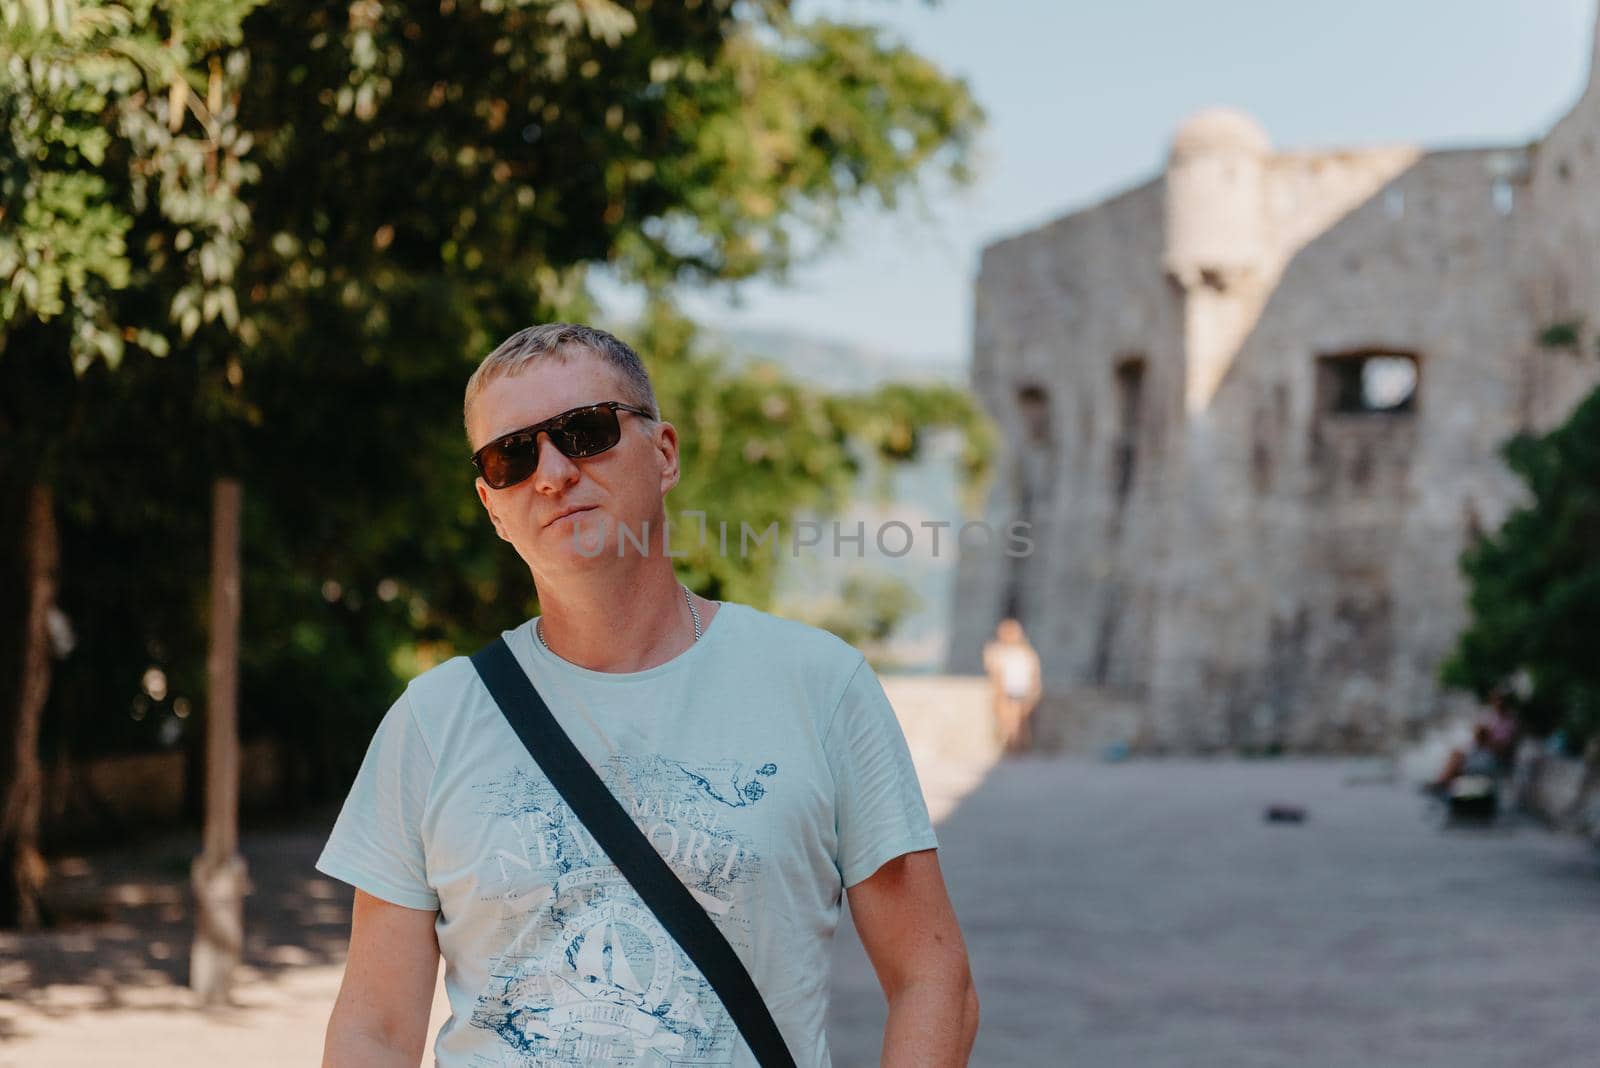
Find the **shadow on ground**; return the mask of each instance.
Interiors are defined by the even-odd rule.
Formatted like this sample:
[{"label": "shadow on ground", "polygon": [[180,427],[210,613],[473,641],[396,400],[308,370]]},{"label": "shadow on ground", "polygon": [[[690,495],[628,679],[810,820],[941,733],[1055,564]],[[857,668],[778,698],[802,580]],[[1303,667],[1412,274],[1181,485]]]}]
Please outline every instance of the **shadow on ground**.
[{"label": "shadow on ground", "polygon": [[[187,986],[193,915],[189,868],[200,847],[197,831],[156,835],[121,847],[54,856],[46,896],[56,926],[39,932],[0,931],[0,999],[18,1000],[49,1013],[54,987],[75,987],[69,1011],[87,1008],[115,1009],[126,1004],[130,989]],[[245,902],[245,964],[259,977],[268,979],[291,967],[342,961],[347,947],[352,889],[322,876],[312,868],[338,810],[310,814],[292,826],[247,830],[240,843],[252,886]],[[12,1026],[0,1015],[0,1038]]]}]

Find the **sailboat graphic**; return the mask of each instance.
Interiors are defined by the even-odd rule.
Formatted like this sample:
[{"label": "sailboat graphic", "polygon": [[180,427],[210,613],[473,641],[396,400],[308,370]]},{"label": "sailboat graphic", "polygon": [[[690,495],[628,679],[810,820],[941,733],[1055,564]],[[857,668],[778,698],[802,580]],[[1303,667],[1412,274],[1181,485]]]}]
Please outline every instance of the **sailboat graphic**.
[{"label": "sailboat graphic", "polygon": [[633,970],[623,949],[619,932],[609,921],[586,932],[575,962],[578,973],[585,981],[600,982],[610,981],[615,986],[634,994],[644,994],[645,988]]}]

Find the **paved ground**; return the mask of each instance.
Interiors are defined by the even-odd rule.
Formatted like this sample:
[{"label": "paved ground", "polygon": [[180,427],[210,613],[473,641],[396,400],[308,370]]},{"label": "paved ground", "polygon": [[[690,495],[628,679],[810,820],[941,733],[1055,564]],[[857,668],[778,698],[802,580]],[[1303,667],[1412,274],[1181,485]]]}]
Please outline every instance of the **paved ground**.
[{"label": "paved ground", "polygon": [[[1317,762],[1107,764],[1026,759],[994,770],[941,826],[943,861],[971,947],[985,1010],[975,1065],[1170,1066],[1591,1066],[1600,1063],[1600,859],[1582,844],[1527,827],[1506,832],[1440,833],[1423,822],[1419,800],[1398,786],[1371,782],[1363,765]],[[319,1061],[322,1029],[337,984],[349,893],[309,871],[321,831],[283,831],[249,836],[245,847],[261,893],[252,899],[251,969],[237,1009],[206,1017],[184,1007],[184,841],[143,847],[123,871],[115,854],[66,865],[66,880],[110,889],[102,922],[47,936],[1,938],[0,1068],[312,1065]],[[847,935],[839,945],[832,1031],[836,1065],[875,1064],[882,1002],[859,947]],[[973,783],[973,768],[924,768],[940,810]],[[1260,809],[1275,799],[1306,804],[1311,818],[1303,825],[1265,825]]]},{"label": "paved ground", "polygon": [[[943,862],[970,945],[984,1018],[973,1063],[985,1066],[1448,1066],[1454,1068],[1600,1065],[1600,856],[1584,844],[1528,827],[1507,831],[1441,832],[1423,822],[1421,800],[1398,785],[1373,783],[1370,766],[1324,762],[1111,764],[1025,761],[1005,765],[965,800],[941,830]],[[858,945],[846,938],[837,955],[832,1041],[840,1065],[874,1064],[882,1018],[874,981]],[[1263,805],[1280,800],[1305,804],[1310,818],[1298,826],[1263,822]]]}]

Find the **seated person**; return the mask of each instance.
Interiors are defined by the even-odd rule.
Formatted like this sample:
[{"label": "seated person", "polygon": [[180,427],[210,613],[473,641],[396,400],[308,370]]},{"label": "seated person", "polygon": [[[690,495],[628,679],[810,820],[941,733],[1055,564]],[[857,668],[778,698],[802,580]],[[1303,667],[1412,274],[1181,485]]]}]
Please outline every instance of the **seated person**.
[{"label": "seated person", "polygon": [[1444,797],[1452,783],[1462,775],[1483,775],[1497,778],[1503,771],[1492,728],[1487,724],[1479,724],[1474,728],[1472,745],[1466,750],[1458,748],[1452,750],[1438,776],[1424,787],[1425,791]]}]

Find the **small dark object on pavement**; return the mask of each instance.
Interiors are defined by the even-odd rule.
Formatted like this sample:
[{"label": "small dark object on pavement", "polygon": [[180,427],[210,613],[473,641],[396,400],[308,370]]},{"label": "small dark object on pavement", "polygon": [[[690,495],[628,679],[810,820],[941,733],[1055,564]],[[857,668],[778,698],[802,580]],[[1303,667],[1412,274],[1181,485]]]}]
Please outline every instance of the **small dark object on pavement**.
[{"label": "small dark object on pavement", "polygon": [[1264,817],[1267,822],[1288,823],[1302,823],[1306,820],[1307,812],[1303,806],[1288,804],[1279,803],[1270,805],[1265,809]]}]

